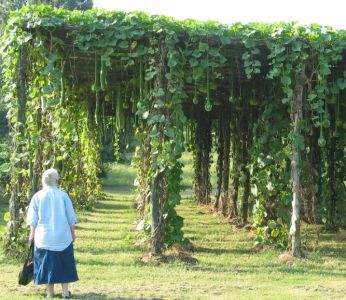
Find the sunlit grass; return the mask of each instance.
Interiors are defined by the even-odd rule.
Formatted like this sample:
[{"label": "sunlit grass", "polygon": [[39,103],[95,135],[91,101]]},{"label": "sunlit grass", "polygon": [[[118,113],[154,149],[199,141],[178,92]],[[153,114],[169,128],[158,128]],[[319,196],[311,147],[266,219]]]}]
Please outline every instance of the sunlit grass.
[{"label": "sunlit grass", "polygon": [[[198,264],[192,265],[177,261],[158,266],[143,263],[140,259],[144,249],[135,245],[139,234],[135,230],[136,210],[132,207],[135,196],[132,185],[136,173],[131,166],[114,165],[104,181],[107,198],[97,204],[93,211],[80,213],[75,247],[80,281],[72,285],[72,292],[76,295],[75,299],[116,299],[120,297],[127,299],[143,298],[170,299],[323,299],[343,299],[346,293],[346,258],[345,243],[334,239],[333,235],[323,235],[319,244],[315,245],[311,235],[309,246],[314,245],[315,252],[308,253],[307,259],[294,262],[291,266],[278,261],[279,250],[271,249],[258,252],[254,251],[251,233],[245,230],[240,230],[230,225],[216,214],[208,212],[206,208],[197,206],[189,196],[184,197],[178,208],[178,213],[184,217],[184,231],[195,247],[195,251],[191,254],[198,259]],[[8,261],[1,255],[0,260],[0,299],[36,299],[44,294],[44,288],[32,286],[21,287],[16,284],[17,276],[20,264]],[[192,168],[191,160],[187,154],[184,178],[186,186],[190,184]]]}]

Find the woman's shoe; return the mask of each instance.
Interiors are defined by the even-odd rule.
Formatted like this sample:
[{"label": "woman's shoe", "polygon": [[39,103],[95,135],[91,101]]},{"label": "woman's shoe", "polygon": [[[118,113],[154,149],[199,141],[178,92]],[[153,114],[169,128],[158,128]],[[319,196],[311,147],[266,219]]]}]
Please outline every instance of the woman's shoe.
[{"label": "woman's shoe", "polygon": [[62,298],[66,299],[70,299],[71,297],[71,293],[72,292],[68,291],[68,295],[62,294]]}]

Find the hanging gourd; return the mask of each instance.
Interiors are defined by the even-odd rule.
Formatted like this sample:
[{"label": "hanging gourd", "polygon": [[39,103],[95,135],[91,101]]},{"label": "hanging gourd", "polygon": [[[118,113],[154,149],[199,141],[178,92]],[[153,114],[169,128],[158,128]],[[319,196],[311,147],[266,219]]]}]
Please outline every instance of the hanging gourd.
[{"label": "hanging gourd", "polygon": [[255,106],[258,105],[257,99],[256,98],[255,89],[252,89],[252,97],[251,97],[249,102],[251,106]]},{"label": "hanging gourd", "polygon": [[131,109],[132,114],[134,114],[135,116],[136,110],[136,102],[135,91],[132,87],[131,92],[131,96],[130,100],[132,104]]},{"label": "hanging gourd", "polygon": [[336,104],[336,113],[335,120],[336,118],[335,123],[335,130],[334,135],[335,137],[339,137],[338,127],[342,126],[342,123],[340,119],[339,118],[339,94],[337,95]]},{"label": "hanging gourd", "polygon": [[103,135],[107,134],[106,133],[106,112],[105,114],[106,106],[105,108],[106,104],[104,100],[102,103],[102,121]]},{"label": "hanging gourd", "polygon": [[193,104],[197,105],[196,104],[198,103],[197,94],[197,80],[195,79],[194,87],[194,91]]},{"label": "hanging gourd", "polygon": [[124,116],[123,105],[121,99],[121,93],[120,88],[119,86],[117,91],[116,108],[116,128],[117,132],[120,132],[125,126],[125,120]]},{"label": "hanging gourd", "polygon": [[209,69],[209,54],[207,51],[207,71],[206,75],[207,87],[207,95],[205,105],[205,110],[209,112],[212,110],[212,104],[210,98],[210,86]]},{"label": "hanging gourd", "polygon": [[141,93],[143,92],[142,89],[142,60],[140,57],[139,64],[139,99],[141,102],[143,94]]},{"label": "hanging gourd", "polygon": [[229,99],[228,99],[230,103],[235,103],[236,99],[234,96],[234,79],[233,72],[231,69],[230,74],[230,86],[229,95]]},{"label": "hanging gourd", "polygon": [[124,109],[128,109],[129,107],[128,92],[129,84],[126,85],[125,93],[124,97],[123,106]]},{"label": "hanging gourd", "polygon": [[60,105],[62,105],[65,101],[66,97],[65,88],[64,75],[63,77],[64,73],[64,69],[65,61],[61,60],[61,69],[60,86]]},{"label": "hanging gourd", "polygon": [[95,50],[95,57],[94,74],[94,82],[92,86],[92,91],[95,91],[93,92],[98,93],[100,90],[100,82],[99,69],[99,65],[97,55]]},{"label": "hanging gourd", "polygon": [[100,125],[100,101],[99,97],[100,98],[98,93],[96,93],[96,97],[95,110],[95,119],[96,125]]},{"label": "hanging gourd", "polygon": [[106,84],[107,86],[106,79],[106,75],[107,71],[105,61],[101,59],[100,77],[100,87],[102,91],[105,91],[106,89]]},{"label": "hanging gourd", "polygon": [[318,144],[321,148],[325,147],[326,143],[326,141],[323,135],[323,116],[321,112],[320,117],[320,136],[318,140]]}]

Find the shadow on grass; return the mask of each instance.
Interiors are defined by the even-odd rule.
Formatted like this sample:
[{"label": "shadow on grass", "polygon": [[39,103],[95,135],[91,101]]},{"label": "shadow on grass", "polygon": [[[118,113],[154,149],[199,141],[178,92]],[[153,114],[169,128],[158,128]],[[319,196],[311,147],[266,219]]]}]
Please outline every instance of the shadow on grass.
[{"label": "shadow on grass", "polygon": [[[104,203],[106,202],[98,203],[96,206],[96,210],[104,209],[109,210],[118,210],[127,209],[131,207],[130,205],[127,205],[116,203],[116,201],[112,201],[112,203]],[[111,202],[110,200],[109,202]]]},{"label": "shadow on grass", "polygon": [[[111,219],[101,220],[97,220],[87,221],[86,223],[88,222],[94,224],[104,224],[109,225],[113,220],[114,222],[113,218],[109,218]],[[118,220],[116,221],[116,225],[120,224],[124,224],[128,225],[133,223],[130,223],[136,221],[132,218],[129,218],[125,220]],[[89,228],[89,227],[85,229],[86,228],[81,227],[81,229],[86,230],[88,230]]]},{"label": "shadow on grass", "polygon": [[103,228],[101,229],[97,227],[92,227],[88,228],[80,226],[76,228],[77,230],[84,231],[91,231],[95,233],[102,232],[113,232],[117,229],[113,228]]},{"label": "shadow on grass", "polygon": [[318,251],[319,253],[325,257],[340,258],[344,260],[346,260],[346,247],[340,248],[333,247],[329,246],[321,246],[320,250],[319,248]]},{"label": "shadow on grass", "polygon": [[154,298],[136,297],[120,297],[122,296],[116,297],[106,296],[106,295],[94,293],[86,293],[84,294],[79,294],[73,295],[72,299],[91,299],[100,300],[104,299],[121,300],[130,300],[128,299],[135,300],[140,300],[138,299],[145,300],[159,300],[163,298]]},{"label": "shadow on grass", "polygon": [[107,193],[115,194],[119,193],[119,194],[127,196],[135,193],[135,189],[133,186],[125,185],[117,185],[107,184],[103,184],[103,191]]},{"label": "shadow on grass", "polygon": [[252,249],[248,249],[244,248],[244,249],[237,248],[233,249],[217,248],[211,248],[201,247],[199,246],[194,248],[194,252],[210,253],[215,254],[224,254],[228,253],[235,254],[244,255],[255,254],[255,253]]},{"label": "shadow on grass", "polygon": [[124,209],[121,211],[102,209],[95,208],[93,212],[95,214],[93,215],[98,214],[112,215],[116,216],[114,215],[122,215],[124,212],[124,210],[127,211],[133,210],[132,209],[128,207],[127,209]]},{"label": "shadow on grass", "polygon": [[324,276],[345,278],[345,273],[339,270],[332,270],[328,271],[319,269],[307,269],[306,266],[283,266],[273,263],[267,263],[269,264],[258,266],[259,265],[236,266],[229,267],[215,266],[200,266],[202,265],[193,266],[188,269],[192,270],[204,272],[223,273],[233,273],[237,274],[242,273],[247,274],[251,274],[268,273],[266,274],[274,273],[278,273],[284,275],[299,275],[304,276],[311,275]]}]

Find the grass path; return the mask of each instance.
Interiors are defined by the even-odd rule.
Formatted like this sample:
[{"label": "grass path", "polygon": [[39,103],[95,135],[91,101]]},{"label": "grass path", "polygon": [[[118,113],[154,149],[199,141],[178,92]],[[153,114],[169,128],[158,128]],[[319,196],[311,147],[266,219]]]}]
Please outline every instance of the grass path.
[{"label": "grass path", "polygon": [[[113,174],[105,186],[107,198],[97,204],[93,211],[80,214],[75,247],[80,281],[71,286],[76,299],[240,299],[346,299],[346,259],[345,243],[335,241],[326,235],[323,242],[307,259],[289,266],[281,263],[277,258],[280,252],[273,250],[258,252],[252,251],[252,243],[248,232],[235,229],[217,216],[207,212],[205,208],[196,206],[189,197],[184,199],[178,209],[180,214],[185,218],[184,231],[195,247],[195,252],[191,254],[200,261],[196,266],[177,261],[159,266],[143,263],[139,259],[144,250],[134,244],[139,234],[134,230],[136,214],[133,204],[134,196],[124,181],[115,186],[110,184],[123,170],[113,170]],[[44,288],[31,285],[22,288],[16,284],[17,275],[20,265],[6,260],[3,256],[0,256],[0,299],[37,299],[44,295]],[[60,292],[60,287],[56,290]]]}]

